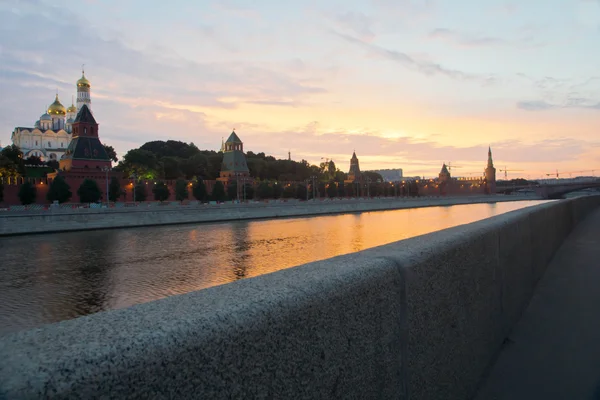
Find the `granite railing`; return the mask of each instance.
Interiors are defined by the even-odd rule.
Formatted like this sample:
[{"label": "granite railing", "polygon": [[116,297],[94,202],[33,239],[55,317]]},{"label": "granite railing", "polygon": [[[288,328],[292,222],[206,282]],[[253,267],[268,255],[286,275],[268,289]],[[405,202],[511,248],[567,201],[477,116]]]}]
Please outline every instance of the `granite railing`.
[{"label": "granite railing", "polygon": [[338,257],[124,309],[100,313],[0,337],[0,398],[200,398],[215,399],[246,398],[465,399],[473,395],[481,378],[530,299],[535,286],[552,257],[572,228],[600,203],[600,196],[589,196],[526,208],[493,218]]}]

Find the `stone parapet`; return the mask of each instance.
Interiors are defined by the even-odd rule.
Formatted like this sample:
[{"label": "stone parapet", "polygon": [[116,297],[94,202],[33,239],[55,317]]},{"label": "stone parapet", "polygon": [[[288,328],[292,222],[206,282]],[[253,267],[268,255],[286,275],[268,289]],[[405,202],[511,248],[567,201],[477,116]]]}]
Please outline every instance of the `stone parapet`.
[{"label": "stone parapet", "polygon": [[520,316],[549,260],[573,227],[600,204],[600,196],[588,196],[521,209],[489,219],[342,256],[224,285],[123,309],[95,314],[0,338],[0,398],[271,398],[444,399],[463,399],[473,397],[478,382],[502,346],[508,332]]}]

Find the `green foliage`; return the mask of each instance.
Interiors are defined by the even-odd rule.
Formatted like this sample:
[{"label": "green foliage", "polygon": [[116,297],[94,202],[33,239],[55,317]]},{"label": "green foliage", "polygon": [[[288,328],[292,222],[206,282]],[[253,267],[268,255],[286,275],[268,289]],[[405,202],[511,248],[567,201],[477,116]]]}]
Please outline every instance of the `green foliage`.
[{"label": "green foliage", "polygon": [[272,185],[273,193],[273,198],[277,199],[281,198],[284,190],[283,186],[277,182],[276,182]]},{"label": "green foliage", "polygon": [[333,198],[337,196],[337,187],[335,182],[334,181],[330,181],[326,187],[327,195],[329,198]]},{"label": "green foliage", "polygon": [[103,146],[110,160],[116,163],[117,161],[118,163],[118,158],[115,149],[111,146],[109,146],[105,144],[103,144]]},{"label": "green foliage", "polygon": [[326,194],[326,185],[324,182],[321,182],[317,183],[317,192],[316,194],[317,198],[321,198],[325,196]]},{"label": "green foliage", "polygon": [[300,184],[296,186],[295,191],[295,198],[301,200],[306,200],[307,198],[307,187],[304,185],[300,185]]},{"label": "green foliage", "polygon": [[254,199],[254,188],[252,184],[245,183],[245,198],[246,200],[250,200]]},{"label": "green foliage", "polygon": [[17,165],[22,161],[23,155],[23,154],[19,147],[13,144],[2,149],[0,153],[0,155],[4,156],[15,164]]},{"label": "green foliage", "polygon": [[193,195],[197,200],[201,201],[205,201],[207,196],[207,192],[206,187],[203,181],[202,180],[198,180],[194,185],[192,191]]},{"label": "green foliage", "polygon": [[175,189],[175,196],[177,201],[182,201],[188,198],[188,186],[187,181],[186,181],[182,179],[178,179],[176,182]]},{"label": "green foliage", "polygon": [[343,180],[337,182],[337,196],[341,197],[345,197],[346,196],[345,187]]},{"label": "green foliage", "polygon": [[99,201],[102,197],[102,193],[96,181],[91,179],[85,179],[80,186],[77,191],[81,203],[95,203]]},{"label": "green foliage", "polygon": [[117,201],[121,194],[121,188],[119,180],[116,177],[112,176],[111,179],[109,186],[109,200],[115,202]]},{"label": "green foliage", "polygon": [[27,181],[21,185],[18,194],[20,200],[23,205],[28,205],[34,203],[36,198],[37,193],[36,188],[34,185]]},{"label": "green foliage", "polygon": [[160,182],[156,183],[153,188],[152,190],[154,197],[155,200],[163,202],[164,201],[168,199],[170,195],[170,191],[168,187],[164,182],[160,181]]},{"label": "green foliage", "polygon": [[59,203],[63,203],[69,201],[72,196],[72,192],[70,190],[70,186],[66,182],[61,176],[56,176],[50,185],[49,189],[47,193],[46,199],[51,202],[58,201]]},{"label": "green foliage", "polygon": [[285,199],[289,199],[294,197],[296,192],[295,187],[290,184],[288,186],[287,184],[283,190],[282,195],[281,197]]},{"label": "green foliage", "polygon": [[233,181],[232,183],[227,186],[227,196],[229,200],[237,200],[237,182]]},{"label": "green foliage", "polygon": [[139,183],[135,185],[135,201],[137,202],[141,202],[146,201],[147,197],[147,185],[146,185],[142,183]]},{"label": "green foliage", "polygon": [[18,165],[14,163],[11,159],[1,154],[0,155],[0,177],[18,177],[19,175],[18,169]]},{"label": "green foliage", "polygon": [[266,199],[273,198],[274,192],[272,186],[266,181],[262,181],[258,186],[257,190],[257,194],[258,198],[262,199]]},{"label": "green foliage", "polygon": [[221,202],[226,200],[226,196],[225,189],[223,184],[221,181],[217,181],[213,187],[212,194],[212,200]]},{"label": "green foliage", "polygon": [[138,179],[151,180],[159,176],[159,172],[162,172],[162,166],[153,152],[141,149],[132,149],[125,154],[122,162],[115,168],[124,172],[126,177],[131,177],[132,173],[136,175]]},{"label": "green foliage", "polygon": [[382,176],[378,173],[370,171],[366,171],[362,172],[363,177],[365,180],[366,181],[370,179],[370,182],[373,183],[380,181],[378,182],[383,182],[384,180]]}]

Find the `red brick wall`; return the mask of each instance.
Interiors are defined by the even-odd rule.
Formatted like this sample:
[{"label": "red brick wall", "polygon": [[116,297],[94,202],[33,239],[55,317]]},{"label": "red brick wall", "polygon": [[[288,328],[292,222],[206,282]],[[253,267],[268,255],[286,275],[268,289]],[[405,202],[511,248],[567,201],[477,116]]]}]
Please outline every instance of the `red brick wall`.
[{"label": "red brick wall", "polygon": [[[19,188],[26,180],[35,185],[37,192],[35,204],[50,204],[46,199],[47,192],[52,179],[50,178],[13,178],[4,180],[4,200],[0,204],[7,205],[17,205],[21,204],[18,195]],[[99,172],[94,174],[80,175],[74,173],[64,179],[70,186],[72,194],[71,203],[79,203],[79,198],[77,194],[77,190],[84,180],[88,178],[95,179],[99,186],[105,199],[106,187],[106,177],[104,172]],[[119,201],[133,202],[133,187],[132,180],[128,179],[120,179],[121,187],[126,193],[126,198],[120,198]],[[146,186],[147,201],[154,201],[152,190],[155,183],[154,181],[142,181]],[[175,196],[175,180],[164,181],[170,189],[170,196],[168,201],[176,201]],[[192,193],[192,181],[188,181],[188,200],[195,200]],[[216,181],[208,181],[204,181],[209,195]],[[110,185],[111,174],[110,172],[108,177]]]}]

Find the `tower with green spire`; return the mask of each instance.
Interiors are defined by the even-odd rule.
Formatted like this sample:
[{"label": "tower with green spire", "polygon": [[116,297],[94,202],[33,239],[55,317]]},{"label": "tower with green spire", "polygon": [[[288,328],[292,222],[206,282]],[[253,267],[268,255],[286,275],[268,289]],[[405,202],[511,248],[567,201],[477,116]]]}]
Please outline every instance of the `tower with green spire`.
[{"label": "tower with green spire", "polygon": [[223,159],[220,174],[220,178],[226,178],[221,180],[234,180],[238,177],[242,177],[246,178],[249,177],[249,171],[243,149],[243,143],[234,130],[233,130],[229,137],[225,142],[223,146]]}]

